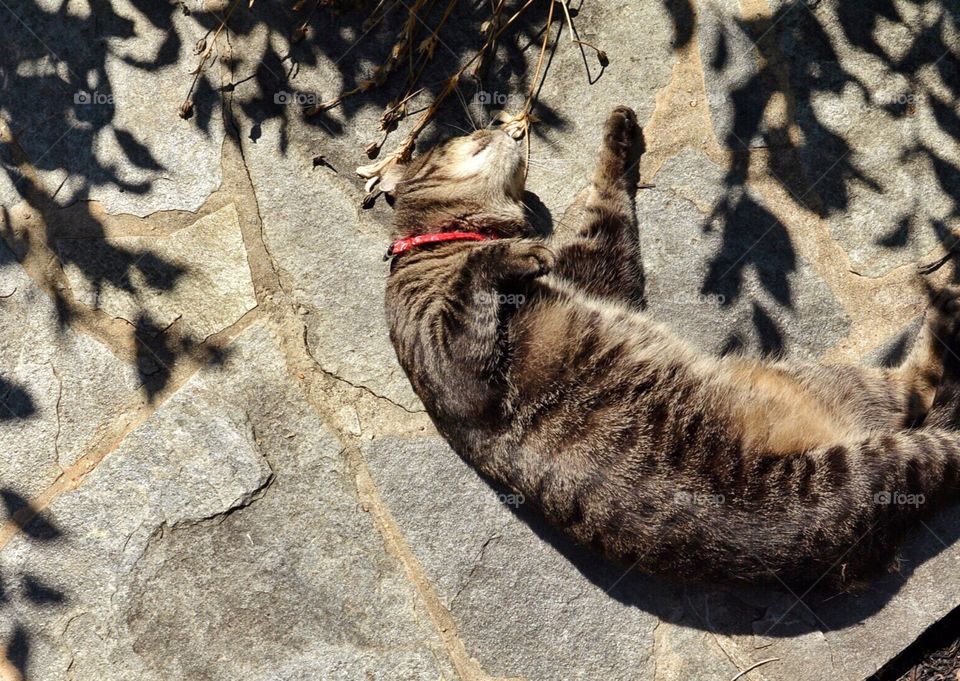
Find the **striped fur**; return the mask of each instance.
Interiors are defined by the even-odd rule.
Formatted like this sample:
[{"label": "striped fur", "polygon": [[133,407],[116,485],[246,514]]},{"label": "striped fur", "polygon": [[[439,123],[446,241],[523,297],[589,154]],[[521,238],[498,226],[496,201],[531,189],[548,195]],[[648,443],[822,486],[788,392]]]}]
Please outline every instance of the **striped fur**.
[{"label": "striped fur", "polygon": [[620,107],[610,116],[587,208],[588,220],[572,242],[557,245],[525,234],[519,197],[522,162],[515,142],[502,133],[487,131],[451,141],[402,171],[396,188],[397,236],[475,223],[509,237],[491,242],[447,242],[419,250],[395,260],[386,288],[386,313],[398,359],[441,434],[474,468],[530,500],[556,527],[608,557],[647,572],[710,579],[851,584],[890,566],[909,525],[960,497],[960,432],[956,431],[960,368],[945,360],[942,340],[955,341],[955,296],[945,294],[930,309],[924,329],[904,363],[896,369],[766,362],[739,357],[716,358],[698,352],[642,312],[643,291],[634,203],[642,135],[632,111]]}]

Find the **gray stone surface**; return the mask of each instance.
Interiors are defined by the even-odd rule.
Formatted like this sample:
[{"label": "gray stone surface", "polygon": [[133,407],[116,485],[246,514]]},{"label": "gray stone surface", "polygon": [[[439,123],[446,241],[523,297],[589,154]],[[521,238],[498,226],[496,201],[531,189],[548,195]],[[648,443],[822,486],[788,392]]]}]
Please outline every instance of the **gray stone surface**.
[{"label": "gray stone surface", "polygon": [[173,4],[112,3],[97,10],[97,21],[90,20],[92,9],[80,3],[67,10],[56,2],[19,3],[0,16],[0,26],[9,49],[3,60],[6,77],[0,79],[0,116],[9,122],[20,146],[37,168],[41,181],[60,206],[87,199],[101,201],[108,212],[146,215],[159,210],[181,209],[196,210],[220,184],[220,155],[224,132],[218,97],[203,81],[195,96],[197,113],[191,121],[181,121],[176,114],[188,91],[199,57],[193,56],[193,46],[207,31]]},{"label": "gray stone surface", "polygon": [[960,560],[957,550],[943,551],[957,535],[960,509],[916,529],[905,549],[901,571],[857,594],[795,593],[776,588],[748,589],[676,584],[631,573],[576,547],[542,523],[524,503],[489,487],[438,438],[403,440],[390,438],[371,442],[364,450],[376,483],[418,559],[454,617],[471,654],[491,673],[535,679],[649,679],[730,678],[740,669],[773,657],[780,659],[756,674],[755,678],[813,681],[866,678],[921,634],[929,622],[947,614],[960,597],[960,589],[944,576],[957,574]]},{"label": "gray stone surface", "polygon": [[[414,440],[387,439],[375,441],[363,449],[378,487],[445,606],[450,610],[470,653],[489,674],[545,681],[655,679],[688,679],[683,670],[696,669],[696,679],[729,679],[738,671],[714,644],[675,625],[669,632],[658,632],[659,617],[611,597],[608,591],[624,570],[601,565],[596,584],[585,576],[571,560],[538,534],[545,529],[525,523],[514,510],[530,519],[523,500],[490,488],[437,437]],[[658,662],[661,651],[667,658],[662,669]],[[429,467],[429,477],[421,475]]]},{"label": "gray stone surface", "polygon": [[[368,515],[361,512],[338,444],[286,376],[284,362],[269,331],[262,325],[251,328],[236,343],[229,361],[194,378],[93,471],[76,492],[56,499],[42,516],[60,535],[45,541],[29,536],[18,536],[0,556],[0,571],[11,580],[15,616],[0,623],[0,638],[7,641],[12,626],[22,627],[30,637],[30,679],[60,679],[68,668],[75,679],[365,679],[438,679],[449,673],[434,656],[435,637],[426,626],[397,562],[388,557]],[[26,576],[63,594],[60,603],[32,604],[14,578]]]},{"label": "gray stone surface", "polygon": [[716,0],[703,3],[698,20],[698,39],[701,59],[703,64],[707,101],[717,141],[732,151],[741,152],[754,147],[766,146],[768,127],[762,117],[766,104],[764,100],[766,84],[760,78],[759,56],[753,36],[740,15],[740,3],[735,0]]},{"label": "gray stone surface", "polygon": [[[229,205],[166,237],[123,236],[100,239],[62,239],[57,242],[58,251],[66,264],[64,270],[75,294],[80,302],[135,324],[140,315],[146,314],[158,328],[166,328],[176,321],[187,336],[200,340],[231,325],[257,305],[235,205]],[[125,268],[128,274],[118,282],[111,281],[111,277],[92,277],[91,272],[105,272]],[[125,262],[111,260],[117,252],[134,261],[128,268]]]},{"label": "gray stone surface", "polygon": [[[833,234],[850,257],[853,268],[867,276],[880,276],[901,265],[920,261],[942,242],[954,243],[948,229],[957,229],[960,152],[956,140],[959,111],[956,89],[960,40],[951,11],[944,3],[891,3],[896,19],[879,17],[880,7],[871,3],[850,6],[837,0],[812,3],[778,1],[770,4],[783,18],[777,31],[778,45],[790,67],[789,78],[797,100],[796,122],[806,143],[800,151],[812,197],[816,198]],[[860,28],[876,24],[876,31]]]},{"label": "gray stone surface", "polygon": [[[575,20],[580,38],[602,47],[611,62],[597,81],[600,68],[592,51],[585,49],[586,60],[570,42],[568,28],[564,26],[560,43],[533,112],[544,119],[558,118],[555,124],[535,126],[531,149],[533,164],[528,174],[527,189],[539,197],[556,219],[568,208],[580,189],[587,186],[591,179],[605,121],[610,111],[618,105],[627,105],[635,109],[642,124],[653,114],[656,93],[669,83],[676,57],[671,47],[672,33],[670,17],[662,2],[601,2],[580,12]],[[507,100],[512,113],[521,109],[527,89],[514,80],[500,90],[513,94]],[[531,75],[535,64],[536,50],[531,50]],[[588,80],[584,60],[588,63],[593,85]],[[642,27],[642,40],[638,40],[638,27]]]},{"label": "gray stone surface", "polygon": [[[175,116],[199,61],[192,44],[217,26],[224,2],[155,3],[119,2],[91,13],[84,3],[32,0],[0,13],[7,50],[0,59],[0,114],[40,179],[32,194],[17,180],[15,144],[0,145],[0,208],[10,210],[27,194],[34,205],[0,213],[1,235],[39,272],[59,254],[78,317],[58,329],[56,308],[0,247],[0,398],[15,408],[0,413],[0,647],[0,679],[29,679],[401,680],[570,679],[728,680],[754,663],[777,657],[745,678],[794,681],[863,680],[960,602],[957,511],[913,532],[899,571],[856,595],[806,594],[676,583],[628,573],[565,541],[516,497],[498,496],[432,432],[417,400],[393,357],[381,311],[390,207],[359,211],[363,183],[353,175],[393,93],[375,90],[306,121],[298,103],[328,99],[369,76],[395,39],[399,12],[366,35],[356,19],[318,12],[305,41],[290,45],[291,14],[275,3],[240,3],[198,82],[191,120]],[[572,204],[589,182],[603,121],[617,103],[634,106],[646,127],[651,188],[638,195],[650,313],[705,350],[784,354],[801,360],[874,347],[871,362],[893,355],[918,311],[894,295],[905,280],[897,266],[924,258],[957,227],[957,121],[955,29],[934,3],[893,2],[900,20],[874,17],[877,3],[773,2],[769,17],[756,2],[692,1],[696,26],[685,23],[685,1],[584,3],[575,17],[578,36],[605,49],[611,62],[600,77],[595,53],[576,49],[565,24],[537,105],[528,187],[552,214],[558,233],[571,229]],[[533,82],[542,15],[515,41],[500,44],[509,65],[461,86],[421,137],[421,146],[521,106]],[[437,84],[480,33],[471,4],[459,3],[424,81]],[[145,395],[133,368],[117,357],[172,355],[176,369]],[[124,333],[142,314],[159,330],[149,351]],[[241,319],[208,356],[225,362],[189,375],[211,346],[196,343]],[[43,508],[38,519],[19,531],[7,515],[26,502]],[[85,478],[77,469],[50,488],[60,470],[86,455],[94,468]],[[389,152],[416,120],[411,117],[385,144]],[[863,307],[876,307],[884,323],[874,327]],[[168,209],[203,211],[198,221]]]},{"label": "gray stone surface", "polygon": [[94,446],[132,410],[142,402],[136,371],[118,359],[104,345],[71,329],[59,330],[53,302],[26,274],[4,245],[0,243],[0,488],[27,498],[39,493],[58,476],[62,468],[68,466]]},{"label": "gray stone surface", "polygon": [[[9,207],[16,205],[20,199],[20,195],[17,190],[18,174],[14,169],[13,159],[6,144],[0,143],[0,206]],[[11,135],[6,122],[0,115],[0,140],[6,140]],[[4,72],[0,70],[0,78]]]},{"label": "gray stone surface", "polygon": [[647,276],[647,296],[650,313],[702,348],[714,352],[741,348],[755,354],[767,353],[812,360],[847,334],[849,319],[824,282],[800,256],[787,230],[764,206],[760,198],[750,190],[729,195],[723,191],[723,170],[698,152],[687,150],[668,160],[653,179],[656,187],[639,193],[638,204],[643,260]]},{"label": "gray stone surface", "polygon": [[[291,303],[310,312],[305,318],[308,328],[307,340],[311,353],[324,370],[351,384],[364,387],[409,409],[421,408],[394,356],[383,315],[383,283],[387,267],[382,260],[389,234],[368,215],[357,213],[363,190],[342,176],[323,171],[313,172],[307,163],[289,160],[276,149],[281,127],[277,120],[262,123],[262,137],[256,145],[245,143],[245,153],[263,221],[264,240],[275,264],[291,283]],[[297,135],[289,159],[310,159],[309,137]]]}]

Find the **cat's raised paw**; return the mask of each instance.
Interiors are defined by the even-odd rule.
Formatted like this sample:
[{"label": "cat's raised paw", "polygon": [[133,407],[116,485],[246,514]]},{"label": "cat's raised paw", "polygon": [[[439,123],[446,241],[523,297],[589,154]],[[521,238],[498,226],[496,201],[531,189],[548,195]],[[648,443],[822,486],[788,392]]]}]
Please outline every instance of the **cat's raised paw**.
[{"label": "cat's raised paw", "polygon": [[635,143],[642,134],[635,112],[631,108],[624,106],[617,106],[610,115],[606,123],[605,136],[606,147],[623,157],[632,153]]}]

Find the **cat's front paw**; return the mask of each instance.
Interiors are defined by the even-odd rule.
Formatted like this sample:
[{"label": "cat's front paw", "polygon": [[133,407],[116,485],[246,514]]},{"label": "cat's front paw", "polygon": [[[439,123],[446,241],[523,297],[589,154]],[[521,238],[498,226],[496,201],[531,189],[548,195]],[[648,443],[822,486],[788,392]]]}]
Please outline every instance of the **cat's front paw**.
[{"label": "cat's front paw", "polygon": [[595,188],[599,194],[624,191],[631,192],[639,181],[639,161],[644,149],[643,135],[634,111],[627,107],[621,106],[613,110],[605,125],[604,138],[599,161],[594,179]]},{"label": "cat's front paw", "polygon": [[619,106],[609,115],[605,128],[605,144],[606,150],[622,162],[630,162],[643,151],[643,145],[642,130],[638,123],[635,112],[631,108],[624,106]]},{"label": "cat's front paw", "polygon": [[543,276],[549,273],[554,267],[556,258],[553,252],[545,244],[534,242],[519,242],[511,247],[505,257],[505,269],[515,278],[534,278]]}]

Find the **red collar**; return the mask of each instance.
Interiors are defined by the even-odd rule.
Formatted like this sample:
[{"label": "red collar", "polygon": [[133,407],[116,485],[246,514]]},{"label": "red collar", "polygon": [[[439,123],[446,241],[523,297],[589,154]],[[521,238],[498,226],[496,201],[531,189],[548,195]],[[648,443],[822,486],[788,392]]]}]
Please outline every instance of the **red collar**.
[{"label": "red collar", "polygon": [[496,236],[483,234],[477,232],[453,231],[424,234],[394,241],[388,249],[384,259],[386,260],[423,245],[427,244],[451,241],[483,241],[496,239]]}]

